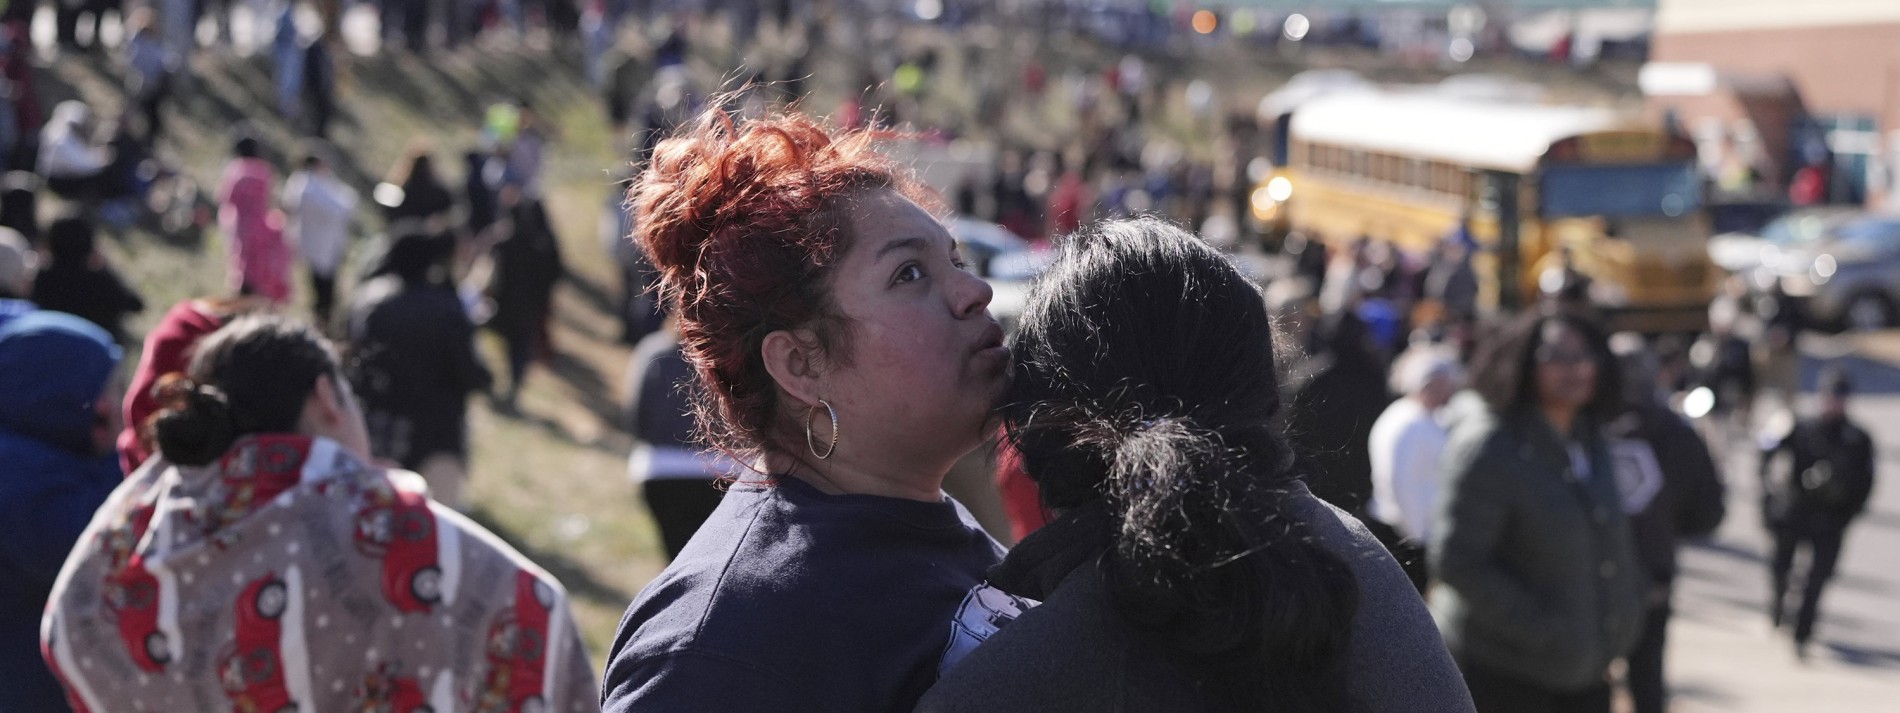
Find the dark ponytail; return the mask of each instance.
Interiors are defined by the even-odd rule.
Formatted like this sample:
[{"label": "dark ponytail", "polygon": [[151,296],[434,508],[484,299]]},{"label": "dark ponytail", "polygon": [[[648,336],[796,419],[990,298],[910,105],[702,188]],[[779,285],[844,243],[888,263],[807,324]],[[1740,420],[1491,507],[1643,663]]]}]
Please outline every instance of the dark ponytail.
[{"label": "dark ponytail", "polygon": [[340,380],[337,358],[331,344],[307,324],[278,316],[258,314],[241,317],[204,339],[198,346],[187,373],[164,376],[153,390],[162,408],[147,424],[159,452],[170,463],[185,466],[202,466],[218,459],[240,438],[250,434],[295,432],[304,406],[319,377],[327,375]]},{"label": "dark ponytail", "polygon": [[161,409],[151,419],[149,426],[153,441],[167,460],[177,465],[194,466],[207,464],[222,455],[238,437],[237,425],[228,400],[223,393],[214,387],[198,384],[182,373],[173,373],[162,378],[155,390]]},{"label": "dark ponytail", "polygon": [[1346,564],[1309,538],[1304,525],[1290,515],[1294,492],[1290,450],[1274,426],[1280,406],[1270,321],[1259,293],[1221,254],[1179,229],[1156,219],[1109,222],[1075,237],[1034,289],[1015,341],[1016,377],[1003,412],[1010,436],[1052,510],[1104,505],[1114,524],[1100,533],[1111,598],[1122,616],[1195,676],[1208,705],[1217,710],[1329,711],[1348,710],[1344,655],[1359,590]]}]

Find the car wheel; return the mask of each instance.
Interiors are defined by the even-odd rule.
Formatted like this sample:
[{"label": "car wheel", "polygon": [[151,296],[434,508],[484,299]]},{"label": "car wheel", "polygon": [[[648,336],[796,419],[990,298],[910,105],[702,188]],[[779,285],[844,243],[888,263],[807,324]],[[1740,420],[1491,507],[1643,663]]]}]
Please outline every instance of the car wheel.
[{"label": "car wheel", "polygon": [[412,577],[410,581],[412,595],[420,601],[431,604],[439,602],[441,598],[441,572],[439,568],[432,566],[419,569]]},{"label": "car wheel", "polygon": [[1846,323],[1850,329],[1858,331],[1882,329],[1893,325],[1894,310],[1890,302],[1882,295],[1869,293],[1857,296],[1846,307]]},{"label": "car wheel", "polygon": [[538,579],[534,581],[532,588],[535,601],[544,609],[552,609],[554,602],[554,593],[551,587],[544,582]]},{"label": "car wheel", "polygon": [[276,619],[282,615],[287,606],[287,587],[280,581],[273,581],[261,588],[256,596],[255,603],[256,610],[259,615],[267,619]]},{"label": "car wheel", "polygon": [[161,632],[154,631],[145,637],[144,644],[147,656],[153,661],[162,665],[170,662],[170,652],[166,636]]}]

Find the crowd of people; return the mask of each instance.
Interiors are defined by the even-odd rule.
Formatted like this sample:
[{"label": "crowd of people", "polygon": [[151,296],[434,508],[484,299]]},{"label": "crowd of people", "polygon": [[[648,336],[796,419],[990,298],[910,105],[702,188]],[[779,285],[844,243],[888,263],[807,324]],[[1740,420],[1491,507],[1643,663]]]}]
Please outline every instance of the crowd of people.
[{"label": "crowd of people", "polygon": [[[388,230],[360,275],[346,275],[362,198],[335,174],[336,150],[322,141],[334,103],[297,84],[277,97],[311,139],[283,184],[256,136],[239,130],[215,197],[228,279],[224,292],[175,303],[146,335],[128,388],[116,378],[144,301],[95,244],[115,202],[141,191],[124,162],[149,156],[175,60],[140,45],[169,15],[139,18],[127,54],[146,133],[97,144],[85,104],[60,104],[40,139],[11,146],[0,218],[0,500],[0,708],[36,710],[200,709],[785,710],[1608,711],[1620,685],[1641,713],[1665,711],[1664,649],[1680,542],[1713,531],[1725,517],[1724,452],[1679,412],[1676,394],[1704,386],[1732,411],[1753,401],[1756,368],[1729,315],[1697,346],[1604,331],[1577,276],[1560,266],[1540,304],[1480,322],[1471,238],[1456,229],[1431,256],[1409,256],[1371,237],[1340,243],[1295,233],[1281,247],[1289,272],[1266,286],[1231,253],[1245,237],[1246,164],[1196,161],[1142,130],[1154,91],[1139,59],[1084,77],[1083,134],[1062,148],[1005,147],[992,177],[953,190],[960,214],[1000,224],[1035,252],[1036,283],[1011,335],[991,311],[993,295],[909,168],[879,149],[880,104],[830,124],[750,95],[709,96],[685,78],[677,33],[625,72],[653,72],[637,100],[608,100],[637,168],[603,220],[624,285],[616,309],[630,357],[623,424],[637,443],[627,462],[671,564],[631,602],[597,676],[560,581],[466,516],[470,400],[487,393],[495,413],[515,415],[531,365],[553,359],[553,292],[567,269],[545,201],[544,154],[561,136],[524,100],[490,106],[459,187],[444,179],[432,147],[418,143],[369,195]],[[1774,534],[1770,615],[1805,656],[1847,526],[1867,504],[1874,481],[1873,439],[1846,418],[1850,379],[1830,369],[1817,413],[1763,442],[1764,519]],[[551,26],[593,27],[607,8],[498,2],[485,20],[468,4],[388,3],[384,31],[420,52],[441,23],[452,46],[468,28],[540,15]],[[944,488],[959,460],[994,446],[1009,548]],[[291,30],[279,83],[323,76]],[[507,380],[498,380],[474,346],[483,327],[504,343]],[[888,67],[901,95],[932,63],[910,57]],[[312,320],[291,315],[300,269],[307,272]],[[57,198],[60,217],[40,227],[41,190]],[[1771,311],[1755,310],[1765,330],[1799,328]],[[1247,127],[1228,126],[1222,146],[1246,146]],[[1811,562],[1797,587],[1791,563],[1804,548]]]}]

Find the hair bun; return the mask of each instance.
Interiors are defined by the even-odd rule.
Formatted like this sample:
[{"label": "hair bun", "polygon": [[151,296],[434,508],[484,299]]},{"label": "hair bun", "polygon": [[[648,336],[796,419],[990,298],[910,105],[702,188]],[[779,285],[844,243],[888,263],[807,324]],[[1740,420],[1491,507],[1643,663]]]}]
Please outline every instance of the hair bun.
[{"label": "hair bun", "polygon": [[236,439],[238,430],[234,413],[226,395],[214,386],[198,383],[180,374],[174,374],[163,378],[154,390],[163,408],[151,422],[152,435],[161,455],[169,462],[185,466],[199,466],[207,464],[221,456]]}]

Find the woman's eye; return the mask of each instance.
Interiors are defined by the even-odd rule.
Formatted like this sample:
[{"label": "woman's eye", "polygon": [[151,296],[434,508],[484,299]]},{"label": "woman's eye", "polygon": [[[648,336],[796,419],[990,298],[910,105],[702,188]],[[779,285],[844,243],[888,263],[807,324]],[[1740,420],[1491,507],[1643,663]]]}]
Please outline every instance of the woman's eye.
[{"label": "woman's eye", "polygon": [[894,283],[900,284],[909,282],[923,278],[924,274],[920,266],[913,263],[901,267],[894,279]]}]

